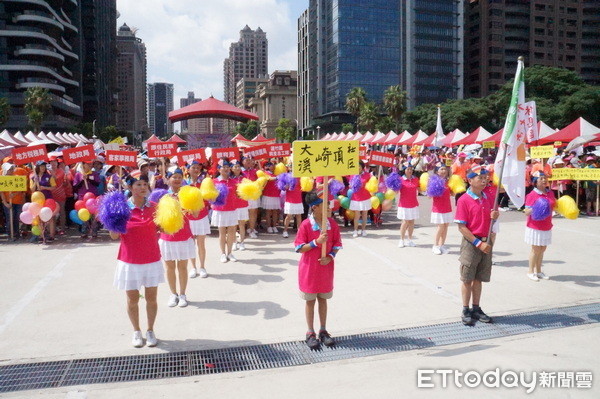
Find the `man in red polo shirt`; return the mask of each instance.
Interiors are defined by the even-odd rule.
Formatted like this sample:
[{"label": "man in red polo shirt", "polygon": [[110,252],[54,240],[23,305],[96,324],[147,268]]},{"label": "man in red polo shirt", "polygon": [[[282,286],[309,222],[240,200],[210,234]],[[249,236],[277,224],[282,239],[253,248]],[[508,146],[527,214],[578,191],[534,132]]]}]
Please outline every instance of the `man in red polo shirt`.
[{"label": "man in red polo shirt", "polygon": [[[487,170],[477,164],[468,171],[467,176],[470,186],[466,193],[458,200],[456,209],[455,220],[463,237],[460,250],[460,278],[463,283],[461,289],[463,302],[462,321],[465,325],[473,325],[476,320],[487,323],[491,322],[492,318],[485,314],[479,305],[482,288],[482,282],[490,282],[492,259],[492,242],[488,241],[488,237],[491,221],[497,219],[499,215],[498,211],[492,211],[493,199],[488,198],[483,191],[487,183]],[[469,307],[472,298],[473,308]]]}]

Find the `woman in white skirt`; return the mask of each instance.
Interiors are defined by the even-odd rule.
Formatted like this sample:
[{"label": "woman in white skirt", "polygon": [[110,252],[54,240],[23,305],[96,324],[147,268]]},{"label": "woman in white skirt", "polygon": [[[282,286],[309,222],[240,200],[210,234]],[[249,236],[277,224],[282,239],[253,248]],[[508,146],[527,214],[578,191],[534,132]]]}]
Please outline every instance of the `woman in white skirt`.
[{"label": "woman in white skirt", "polygon": [[438,225],[435,237],[435,241],[432,248],[432,252],[437,255],[446,254],[449,252],[448,248],[444,245],[446,240],[449,223],[453,222],[453,216],[451,202],[451,192],[447,184],[448,180],[448,168],[441,164],[433,171],[437,177],[432,176],[429,180],[427,194],[432,198],[431,223]]},{"label": "woman in white skirt", "polygon": [[299,228],[302,221],[302,215],[304,212],[304,206],[302,202],[302,193],[300,179],[292,176],[291,173],[288,173],[289,181],[286,187],[285,193],[284,212],[285,216],[284,221],[284,225],[283,238],[289,238],[288,230],[291,221],[295,218],[297,228]]},{"label": "woman in white skirt", "polygon": [[541,269],[544,253],[547,247],[551,243],[552,231],[552,211],[556,203],[554,193],[549,189],[547,176],[542,171],[536,171],[532,176],[532,182],[535,188],[526,196],[525,203],[525,213],[527,216],[527,220],[525,236],[525,242],[532,247],[529,259],[529,268],[527,276],[532,280],[537,282],[541,279],[548,279]]},{"label": "woman in white skirt", "polygon": [[414,169],[410,164],[406,163],[403,168],[404,175],[401,178],[402,184],[399,193],[399,197],[397,214],[397,218],[401,220],[400,235],[401,235],[398,246],[401,248],[406,247],[417,247],[413,240],[413,236],[415,220],[419,218],[419,206],[418,199],[419,179],[413,175]]},{"label": "woman in white skirt", "polygon": [[237,196],[237,186],[241,183],[244,178],[240,162],[237,160],[232,160],[232,175],[231,179],[235,182],[236,188],[236,209],[238,217],[239,236],[239,240],[234,243],[233,249],[242,251],[246,250],[244,242],[246,237],[246,224],[249,219],[248,201],[245,200]]},{"label": "woman in white skirt", "polygon": [[[168,307],[185,307],[188,305],[186,291],[188,280],[188,274],[187,267],[188,261],[195,258],[196,254],[196,250],[190,226],[189,215],[184,214],[184,227],[174,234],[170,235],[163,232],[160,234],[159,245],[162,257],[166,267],[166,272],[168,284],[171,291],[168,303]],[[169,186],[169,194],[176,198],[183,182],[183,173],[181,169],[177,168],[167,173],[167,177]],[[179,279],[179,295],[177,292],[177,275]]]},{"label": "woman in white skirt", "polygon": [[[351,200],[349,209],[355,212],[353,224],[354,224],[354,228],[353,237],[358,237],[360,234],[363,238],[367,236],[366,227],[368,212],[372,208],[371,195],[365,187],[372,176],[367,167],[363,161],[359,161],[359,166],[360,174],[352,177],[350,180],[350,188],[352,191]],[[359,231],[359,221],[362,217],[362,231]]]},{"label": "woman in white skirt", "polygon": [[[259,207],[259,200],[248,200],[248,210],[249,216],[247,233],[249,234],[250,238],[254,239],[258,237],[257,234],[256,226]],[[250,157],[243,157],[243,169],[242,173],[244,177],[252,181],[256,181],[258,178],[255,167],[255,161]]]},{"label": "woman in white skirt", "polygon": [[[197,216],[188,213],[188,217],[190,222],[190,228],[196,244],[197,254],[200,264],[199,271],[196,266],[196,257],[192,258],[192,269],[189,275],[190,278],[195,278],[199,276],[202,278],[208,277],[205,264],[206,256],[206,236],[210,235],[209,208],[208,202],[204,200],[204,206]],[[188,169],[188,176],[185,180],[186,184],[199,188],[204,177],[201,164],[197,161],[193,161]]]},{"label": "woman in white skirt", "polygon": [[220,192],[219,196],[212,205],[213,212],[211,221],[213,226],[217,227],[219,232],[219,241],[221,252],[220,262],[225,263],[229,261],[236,262],[237,260],[232,253],[233,245],[236,238],[235,234],[238,224],[238,213],[236,209],[236,200],[237,196],[236,191],[237,185],[234,180],[230,178],[231,170],[231,165],[228,158],[221,158],[217,165],[219,175],[215,179],[215,185]]},{"label": "woman in white skirt", "polygon": [[134,330],[132,342],[133,346],[138,348],[144,345],[139,319],[139,310],[140,288],[144,286],[144,297],[146,301],[146,308],[148,328],[146,334],[146,344],[150,347],[156,346],[158,341],[154,333],[154,324],[157,313],[157,286],[164,281],[163,271],[160,252],[157,240],[158,227],[154,223],[155,204],[147,202],[146,198],[149,192],[149,185],[147,180],[139,180],[131,179],[129,183],[132,196],[127,203],[131,209],[131,217],[127,223],[125,235],[110,231],[111,238],[120,240],[117,266],[114,278],[114,286],[119,289],[125,290],[127,298],[127,312]]},{"label": "woman in white skirt", "polygon": [[279,213],[281,209],[281,193],[276,184],[276,178],[273,172],[274,165],[272,161],[267,161],[264,165],[264,172],[267,176],[268,180],[263,190],[261,201],[261,207],[265,209],[266,215],[265,217],[268,233],[278,233],[277,226],[276,228],[279,218]]}]

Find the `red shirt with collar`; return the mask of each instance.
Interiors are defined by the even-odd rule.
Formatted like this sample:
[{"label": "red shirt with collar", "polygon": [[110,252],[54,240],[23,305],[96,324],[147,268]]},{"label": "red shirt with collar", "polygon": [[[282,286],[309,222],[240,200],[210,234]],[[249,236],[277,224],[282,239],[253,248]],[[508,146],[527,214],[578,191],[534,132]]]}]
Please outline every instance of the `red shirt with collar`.
[{"label": "red shirt with collar", "polygon": [[456,223],[465,224],[468,229],[476,236],[483,237],[487,237],[491,222],[491,205],[489,200],[483,191],[479,197],[469,189],[468,189],[466,193],[459,198],[456,208],[455,221]]},{"label": "red shirt with collar", "polygon": [[[146,203],[142,208],[134,207],[131,210],[131,217],[127,223],[126,233],[120,235],[120,245],[117,259],[126,263],[135,264],[146,264],[160,261],[161,257],[158,242],[158,228],[154,222],[155,203]],[[130,202],[130,208],[134,205]]]}]

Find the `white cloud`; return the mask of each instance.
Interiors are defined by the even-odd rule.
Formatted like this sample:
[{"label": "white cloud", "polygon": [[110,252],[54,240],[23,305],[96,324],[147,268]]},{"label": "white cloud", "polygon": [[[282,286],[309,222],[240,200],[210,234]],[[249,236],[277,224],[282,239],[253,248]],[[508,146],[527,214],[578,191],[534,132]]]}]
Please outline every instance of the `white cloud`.
[{"label": "white cloud", "polygon": [[269,42],[269,72],[279,69],[297,69],[296,15],[292,15],[289,4],[281,0],[119,0],[117,5],[121,16],[118,20],[118,26],[126,23],[131,27],[139,28],[137,35],[146,44],[148,61],[148,82],[164,81],[175,84],[175,108],[179,108],[179,98],[187,96],[187,91],[194,91],[197,97],[206,98],[212,94],[218,99],[223,99],[223,61],[228,55],[229,44],[239,39],[239,32],[246,24],[255,29],[260,26],[267,34]]}]

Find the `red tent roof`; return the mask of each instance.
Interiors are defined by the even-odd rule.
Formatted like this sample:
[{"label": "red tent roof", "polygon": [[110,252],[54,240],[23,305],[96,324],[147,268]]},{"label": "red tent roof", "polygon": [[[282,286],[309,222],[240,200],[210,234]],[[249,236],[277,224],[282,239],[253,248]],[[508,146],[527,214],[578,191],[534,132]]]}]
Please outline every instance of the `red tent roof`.
[{"label": "red tent roof", "polygon": [[476,142],[478,144],[482,144],[483,142],[494,141],[496,145],[497,146],[498,146],[502,138],[503,130],[503,128],[499,130],[499,131],[488,137],[483,139],[477,139]]},{"label": "red tent roof", "polygon": [[475,144],[479,140],[487,141],[491,134],[486,130],[480,126],[472,132],[462,139],[454,143],[454,145],[464,145]]},{"label": "red tent roof", "polygon": [[404,145],[411,145],[420,144],[430,137],[426,134],[426,133],[421,130],[420,130],[408,139],[402,142],[401,142],[397,144]]},{"label": "red tent roof", "polygon": [[144,144],[156,142],[162,142],[156,135],[152,134],[147,140],[142,143]]},{"label": "red tent roof", "polygon": [[231,143],[232,142],[239,140],[248,140],[245,137],[238,133],[236,136],[231,139]]},{"label": "red tent roof", "polygon": [[183,144],[187,144],[187,142],[178,136],[179,135],[174,134],[166,141],[170,142],[174,142]]},{"label": "red tent roof", "polygon": [[542,144],[545,143],[549,143],[558,141],[565,142],[569,142],[579,136],[589,135],[593,135],[600,132],[600,128],[593,125],[581,117],[576,120],[567,126],[555,133],[548,136],[544,137],[539,140]]},{"label": "red tent roof", "polygon": [[250,141],[255,142],[273,142],[276,140],[274,139],[269,139],[265,138],[262,134],[259,134]]},{"label": "red tent roof", "polygon": [[169,119],[171,123],[194,118],[219,118],[230,119],[244,122],[250,119],[255,120],[259,119],[258,115],[236,107],[232,105],[216,99],[212,96],[207,99],[203,100],[182,108],[169,112]]}]

